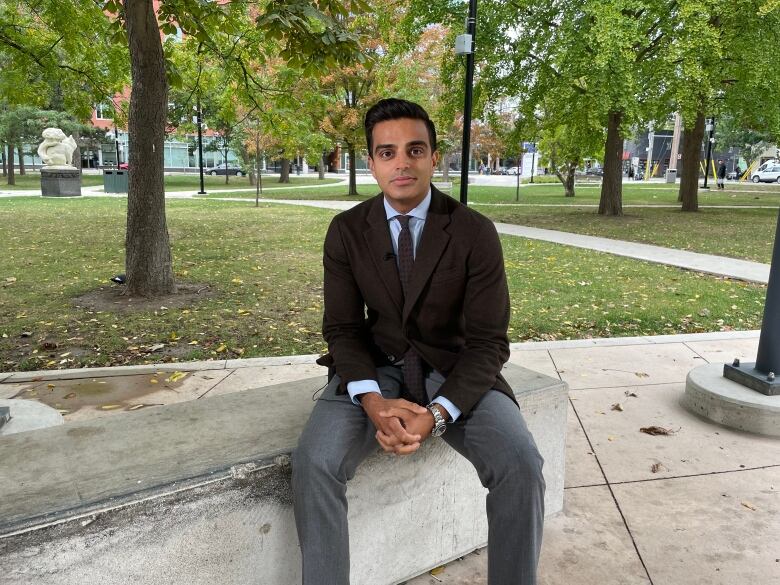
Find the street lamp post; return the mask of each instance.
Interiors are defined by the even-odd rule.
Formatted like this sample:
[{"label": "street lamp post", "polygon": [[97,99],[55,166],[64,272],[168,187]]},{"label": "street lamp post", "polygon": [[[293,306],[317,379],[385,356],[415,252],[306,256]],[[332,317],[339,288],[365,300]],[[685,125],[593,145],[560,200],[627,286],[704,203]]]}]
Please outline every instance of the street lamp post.
[{"label": "street lamp post", "polygon": [[702,189],[708,189],[708,175],[711,162],[711,158],[714,130],[714,118],[707,118],[705,129],[708,133],[708,137],[705,160],[705,175]]},{"label": "street lamp post", "polygon": [[198,134],[199,169],[200,181],[200,190],[197,194],[205,194],[203,158],[202,133],[202,118],[200,96],[198,92],[197,101],[197,108],[196,119]]},{"label": "street lamp post", "polygon": [[458,36],[456,40],[456,54],[463,54],[467,56],[466,63],[465,98],[464,103],[461,175],[460,198],[461,203],[467,204],[470,140],[472,106],[473,100],[474,54],[476,26],[477,0],[469,0],[469,12],[466,24],[466,34]]}]

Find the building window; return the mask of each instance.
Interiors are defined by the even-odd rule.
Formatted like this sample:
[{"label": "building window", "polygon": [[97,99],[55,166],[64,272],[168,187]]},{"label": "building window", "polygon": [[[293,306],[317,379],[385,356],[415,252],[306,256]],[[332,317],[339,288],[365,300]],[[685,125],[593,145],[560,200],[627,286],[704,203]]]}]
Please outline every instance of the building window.
[{"label": "building window", "polygon": [[112,120],[114,116],[114,104],[110,101],[100,103],[95,106],[96,119],[105,119]]}]

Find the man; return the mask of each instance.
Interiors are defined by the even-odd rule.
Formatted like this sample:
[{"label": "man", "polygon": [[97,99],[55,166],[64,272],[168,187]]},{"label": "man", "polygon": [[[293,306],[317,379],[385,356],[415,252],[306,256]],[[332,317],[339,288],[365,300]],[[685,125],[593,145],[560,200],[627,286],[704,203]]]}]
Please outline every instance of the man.
[{"label": "man", "polygon": [[350,582],[346,484],[362,460],[379,446],[388,453],[413,456],[423,442],[438,435],[474,464],[482,484],[490,490],[487,500],[489,526],[488,573],[489,585],[534,585],[542,534],[544,484],[541,458],[509,388],[499,372],[509,355],[507,332],[509,316],[508,292],[499,238],[490,221],[433,188],[430,182],[438,160],[435,127],[421,106],[399,99],[378,101],[366,114],[365,127],[371,171],[383,193],[333,218],[324,243],[324,335],[330,351],[317,362],[329,366],[333,377],[317,402],[293,455],[293,490],[295,517],[303,557],[303,585],[346,585]]},{"label": "man", "polygon": [[725,181],[727,173],[726,166],[723,160],[718,159],[717,176],[717,185],[718,189],[725,190]]}]

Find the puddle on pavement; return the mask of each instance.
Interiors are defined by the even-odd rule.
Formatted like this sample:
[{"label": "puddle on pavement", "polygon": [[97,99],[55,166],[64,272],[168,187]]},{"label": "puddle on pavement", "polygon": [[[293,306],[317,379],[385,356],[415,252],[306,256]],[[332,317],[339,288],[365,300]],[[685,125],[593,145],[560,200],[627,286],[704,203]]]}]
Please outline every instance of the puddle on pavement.
[{"label": "puddle on pavement", "polygon": [[60,411],[64,415],[72,414],[83,408],[90,408],[100,411],[129,411],[162,404],[159,398],[145,401],[145,397],[158,392],[176,392],[191,373],[166,371],[148,374],[99,378],[34,382],[28,387],[17,393],[13,398],[37,400]]}]

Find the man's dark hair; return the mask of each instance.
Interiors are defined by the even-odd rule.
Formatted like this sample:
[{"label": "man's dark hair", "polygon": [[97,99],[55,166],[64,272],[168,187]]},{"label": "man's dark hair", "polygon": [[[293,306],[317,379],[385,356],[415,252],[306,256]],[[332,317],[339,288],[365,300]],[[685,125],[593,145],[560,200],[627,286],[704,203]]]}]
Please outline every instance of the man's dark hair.
[{"label": "man's dark hair", "polygon": [[406,118],[420,120],[424,122],[428,130],[430,146],[433,153],[437,150],[436,128],[423,107],[413,102],[396,98],[388,98],[381,100],[372,106],[365,115],[364,125],[369,156],[373,158],[373,129],[376,124],[385,121]]}]

